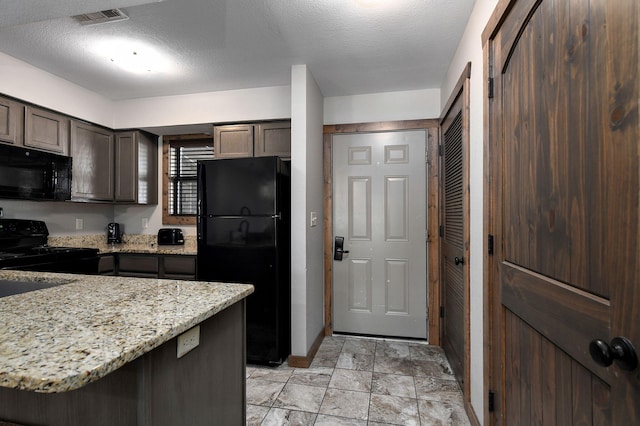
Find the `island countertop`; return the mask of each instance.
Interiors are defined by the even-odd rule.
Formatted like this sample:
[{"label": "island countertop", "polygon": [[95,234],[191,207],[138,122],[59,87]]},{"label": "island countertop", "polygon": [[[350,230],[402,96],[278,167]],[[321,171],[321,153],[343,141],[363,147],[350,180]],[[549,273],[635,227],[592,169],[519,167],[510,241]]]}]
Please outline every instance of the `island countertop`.
[{"label": "island countertop", "polygon": [[252,285],[106,276],[80,275],[0,270],[0,280],[33,281],[59,283],[63,285],[26,293],[0,298],[0,387],[49,393],[70,391],[95,381],[177,336],[244,298],[253,292]]}]

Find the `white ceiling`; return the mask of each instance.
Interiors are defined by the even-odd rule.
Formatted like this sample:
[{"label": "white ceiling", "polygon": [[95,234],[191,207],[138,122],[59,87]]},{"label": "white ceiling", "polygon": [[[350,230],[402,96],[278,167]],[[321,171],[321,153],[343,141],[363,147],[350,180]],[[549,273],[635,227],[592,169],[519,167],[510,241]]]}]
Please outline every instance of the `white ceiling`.
[{"label": "white ceiling", "polygon": [[[168,0],[161,1],[135,0],[0,0],[0,51],[115,100],[290,84],[291,65],[307,63],[324,96],[340,96],[394,91],[439,88],[467,21],[475,0],[378,0],[378,4],[368,5],[369,0]],[[120,39],[127,43],[126,52],[154,49],[164,56],[165,70],[133,74],[118,68],[105,52],[104,41]],[[68,16],[117,7],[129,16],[127,20],[84,27]]]}]

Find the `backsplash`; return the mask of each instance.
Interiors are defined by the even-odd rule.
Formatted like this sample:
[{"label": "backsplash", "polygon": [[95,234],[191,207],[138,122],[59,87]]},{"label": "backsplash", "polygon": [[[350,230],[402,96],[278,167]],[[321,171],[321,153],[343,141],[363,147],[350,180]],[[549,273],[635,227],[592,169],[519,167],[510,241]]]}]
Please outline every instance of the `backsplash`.
[{"label": "backsplash", "polygon": [[185,245],[157,245],[157,236],[148,234],[124,234],[122,238],[124,243],[118,244],[107,244],[106,235],[102,234],[97,235],[50,236],[47,243],[51,246],[64,247],[79,247],[98,248],[102,253],[111,252],[122,252],[159,253],[182,254],[197,254],[197,241],[196,236],[192,235],[185,236]]},{"label": "backsplash", "polygon": [[[108,204],[99,204],[68,202],[42,202],[19,200],[0,199],[0,205],[3,209],[3,218],[40,220],[45,221],[50,234],[91,234],[106,233],[106,224],[113,221],[113,206]],[[76,219],[82,219],[82,229],[77,229]]]}]

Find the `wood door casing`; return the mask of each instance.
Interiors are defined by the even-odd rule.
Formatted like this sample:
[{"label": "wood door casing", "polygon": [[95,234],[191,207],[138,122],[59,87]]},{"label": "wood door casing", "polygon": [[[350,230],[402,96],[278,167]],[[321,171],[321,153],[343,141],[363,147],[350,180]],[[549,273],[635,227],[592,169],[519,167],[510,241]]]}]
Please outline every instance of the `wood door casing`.
[{"label": "wood door casing", "polygon": [[[324,140],[323,164],[324,178],[324,237],[325,323],[324,335],[330,336],[333,332],[332,323],[333,263],[333,241],[332,228],[333,195],[332,191],[333,183],[331,163],[332,153],[331,148],[332,134],[418,129],[428,129],[428,165],[427,169],[428,177],[427,204],[428,213],[427,248],[428,297],[428,306],[431,313],[438,312],[440,300],[439,291],[439,269],[438,264],[440,255],[438,229],[438,211],[439,207],[438,188],[439,177],[437,163],[437,150],[439,139],[437,119],[415,120],[388,122],[379,122],[327,125],[323,126]],[[437,314],[430,314],[428,327],[429,343],[436,345],[440,344],[440,321]]]},{"label": "wood door casing", "polygon": [[495,412],[491,424],[637,424],[640,420],[640,374],[620,369],[616,364],[607,368],[597,365],[589,355],[589,342],[596,338],[610,342],[614,336],[624,336],[640,346],[640,313],[637,302],[640,297],[639,218],[639,88],[638,57],[640,6],[636,0],[542,0],[500,1],[486,32],[487,71],[493,79],[493,97],[488,100],[488,201],[489,233],[495,237],[495,253],[489,257],[488,282],[490,298],[491,362],[490,387],[497,392]]}]

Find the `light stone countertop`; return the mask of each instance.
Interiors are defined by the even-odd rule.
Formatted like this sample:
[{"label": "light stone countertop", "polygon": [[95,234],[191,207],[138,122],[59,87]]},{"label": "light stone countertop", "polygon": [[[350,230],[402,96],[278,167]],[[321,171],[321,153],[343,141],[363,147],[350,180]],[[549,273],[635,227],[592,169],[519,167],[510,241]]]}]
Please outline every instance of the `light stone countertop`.
[{"label": "light stone countertop", "polygon": [[0,280],[36,281],[66,283],[56,287],[0,298],[0,386],[46,393],[64,392],[79,388],[99,379],[184,332],[244,298],[253,292],[252,285],[140,278],[80,275],[0,270]]}]

